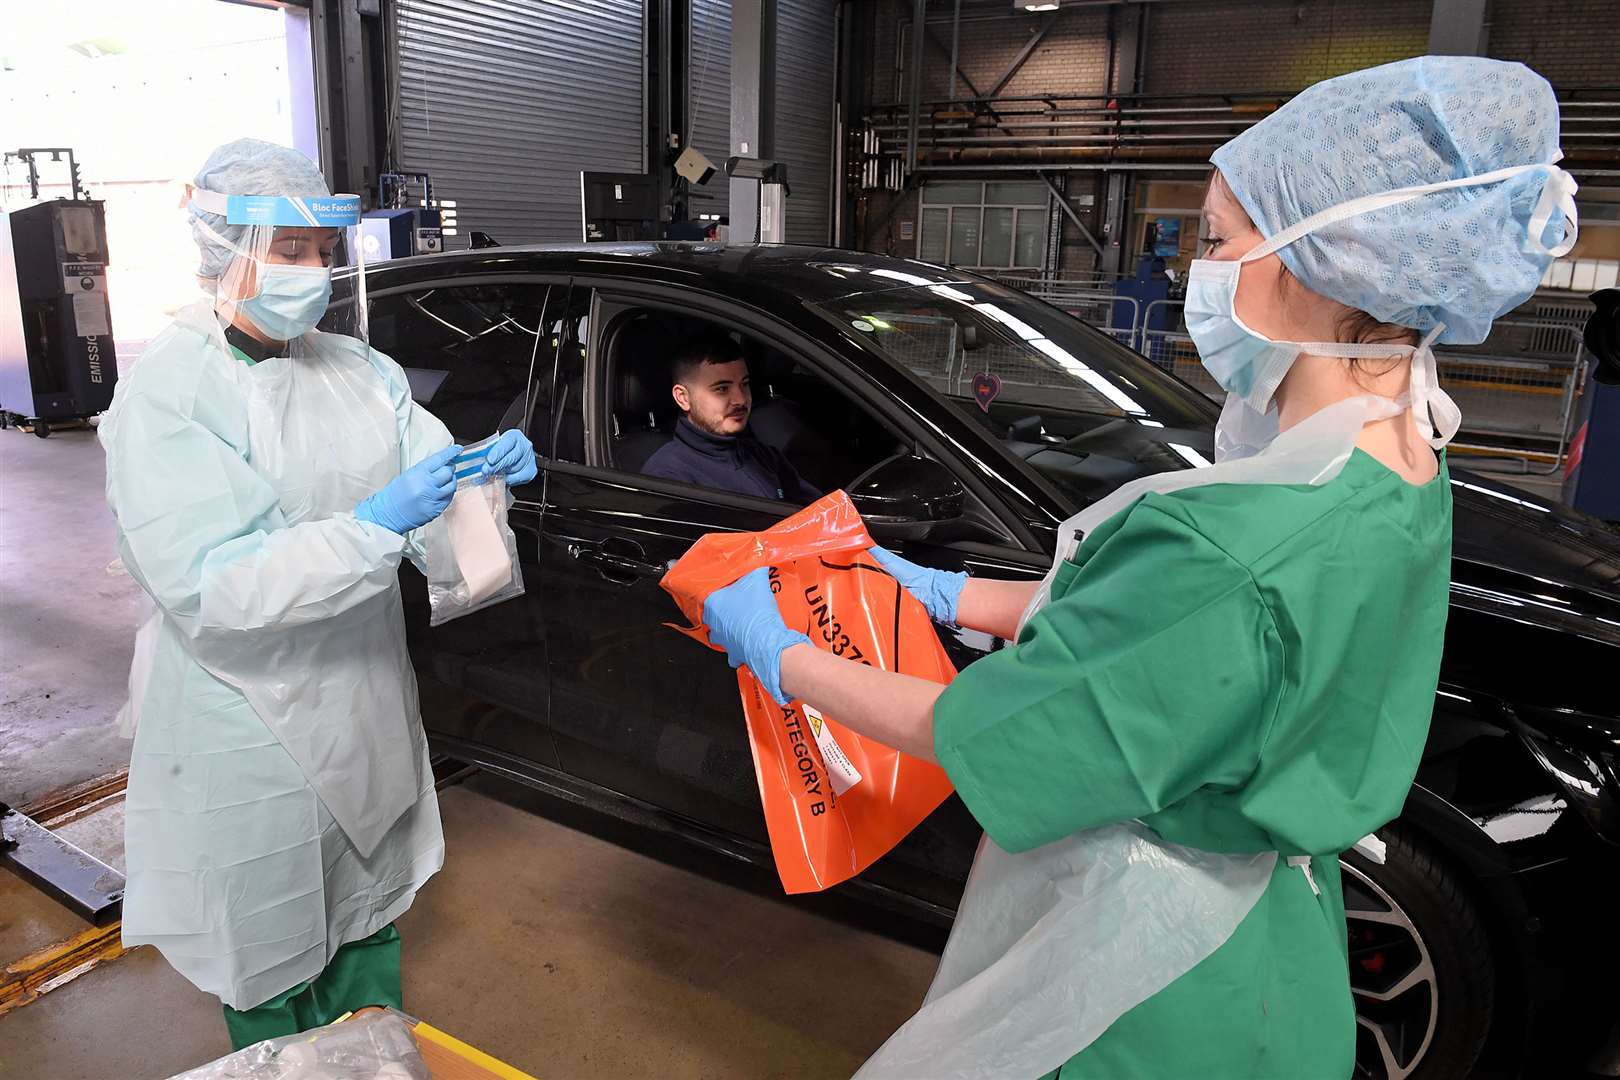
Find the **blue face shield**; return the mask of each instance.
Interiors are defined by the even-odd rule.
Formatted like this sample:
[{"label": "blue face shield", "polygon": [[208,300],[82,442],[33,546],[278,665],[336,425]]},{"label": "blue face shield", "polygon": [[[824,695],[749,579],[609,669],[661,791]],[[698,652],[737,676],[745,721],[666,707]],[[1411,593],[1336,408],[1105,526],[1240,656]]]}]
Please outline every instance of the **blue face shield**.
[{"label": "blue face shield", "polygon": [[[272,341],[290,341],[312,331],[326,312],[331,298],[331,267],[286,264],[272,261],[269,254],[278,229],[348,229],[360,220],[360,202],[357,196],[296,197],[227,195],[193,188],[189,199],[195,209],[224,217],[229,226],[242,228],[238,241],[222,235],[200,219],[194,224],[236,255],[216,286],[216,305],[224,319],[243,320]],[[364,267],[357,270],[359,303],[364,306]]]}]

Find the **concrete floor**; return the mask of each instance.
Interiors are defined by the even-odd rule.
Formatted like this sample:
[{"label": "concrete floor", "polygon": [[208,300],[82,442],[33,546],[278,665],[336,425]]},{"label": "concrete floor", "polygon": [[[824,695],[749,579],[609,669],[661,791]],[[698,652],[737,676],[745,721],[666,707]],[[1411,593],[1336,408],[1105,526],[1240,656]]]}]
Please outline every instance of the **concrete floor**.
[{"label": "concrete floor", "polygon": [[[933,951],[884,936],[827,902],[788,900],[763,875],[737,874],[681,851],[671,863],[617,843],[610,825],[599,836],[535,813],[540,808],[566,820],[572,813],[500,781],[480,776],[441,794],[448,853],[446,866],[399,924],[404,941],[405,1007],[431,1023],[541,1078],[812,1078],[848,1076],[919,1003],[936,963]],[[91,1080],[165,1078],[229,1051],[217,1002],[176,975],[152,948],[138,948],[0,1019],[0,1080]],[[0,948],[7,960],[84,926],[9,875],[0,872]],[[846,993],[836,971],[859,974],[861,993]]]},{"label": "concrete floor", "polygon": [[14,429],[0,430],[0,595],[5,599],[0,625],[0,800],[23,806],[47,793],[107,773],[127,763],[129,744],[117,736],[113,718],[127,697],[126,684],[139,608],[140,587],[120,569],[108,571],[118,558],[114,525],[104,496],[104,459],[93,429],[60,430],[44,441]]}]

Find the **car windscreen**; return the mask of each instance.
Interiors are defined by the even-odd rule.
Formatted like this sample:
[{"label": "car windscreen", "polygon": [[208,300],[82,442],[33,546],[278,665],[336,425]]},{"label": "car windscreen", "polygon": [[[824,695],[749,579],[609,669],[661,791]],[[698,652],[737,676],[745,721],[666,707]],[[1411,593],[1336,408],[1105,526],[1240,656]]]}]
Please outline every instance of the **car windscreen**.
[{"label": "car windscreen", "polygon": [[872,291],[808,306],[923,380],[1081,505],[1138,476],[1207,464],[1212,454],[1212,428],[1218,409],[1198,391],[1171,377],[1113,339],[1049,305],[999,285],[975,282]]}]

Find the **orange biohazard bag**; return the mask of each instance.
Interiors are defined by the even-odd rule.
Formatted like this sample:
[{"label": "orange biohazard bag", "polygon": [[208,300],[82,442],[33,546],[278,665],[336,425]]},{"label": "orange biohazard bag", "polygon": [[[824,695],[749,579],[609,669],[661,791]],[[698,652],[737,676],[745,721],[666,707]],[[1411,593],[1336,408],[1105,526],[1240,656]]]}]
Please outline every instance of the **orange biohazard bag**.
[{"label": "orange biohazard bag", "polygon": [[[942,769],[859,735],[797,700],[784,709],[772,700],[745,666],[737,675],[776,868],[788,893],[822,890],[853,877],[895,846],[951,793],[952,786]],[[948,684],[956,673],[922,605],[879,567],[866,550],[873,544],[852,502],[838,491],[762,533],[704,535],[661,581],[692,625],[680,631],[714,648],[701,621],[708,595],[761,567],[769,567],[773,591],[787,627],[805,632],[817,647],[858,663]]]}]

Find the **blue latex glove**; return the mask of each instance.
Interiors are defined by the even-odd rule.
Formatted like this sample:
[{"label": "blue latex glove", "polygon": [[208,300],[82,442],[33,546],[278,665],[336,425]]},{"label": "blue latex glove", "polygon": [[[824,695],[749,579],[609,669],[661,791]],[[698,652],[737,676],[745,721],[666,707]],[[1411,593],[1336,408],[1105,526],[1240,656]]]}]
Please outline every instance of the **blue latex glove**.
[{"label": "blue latex glove", "polygon": [[520,431],[512,429],[501,433],[488,448],[481,472],[482,478],[487,479],[496,475],[503,475],[509,487],[533,481],[538,473],[538,465],[532,442]]},{"label": "blue latex glove", "polygon": [[431,455],[403,472],[386,486],[360,503],[353,512],[357,518],[403,535],[433,520],[448,508],[456,490],[453,460],[462,450],[461,446],[453,445]]},{"label": "blue latex glove", "polygon": [[880,566],[921,602],[934,621],[951,626],[956,626],[959,600],[969,576],[964,572],[948,572],[920,566],[910,562],[875,544],[869,550]]},{"label": "blue latex glove", "polygon": [[768,569],[762,568],[752,572],[737,582],[710,594],[704,605],[703,618],[712,642],[725,649],[733,669],[746,664],[774,701],[785,706],[788,702],[781,689],[780,654],[794,644],[811,644],[805,634],[788,629],[782,619],[770,586]]}]

